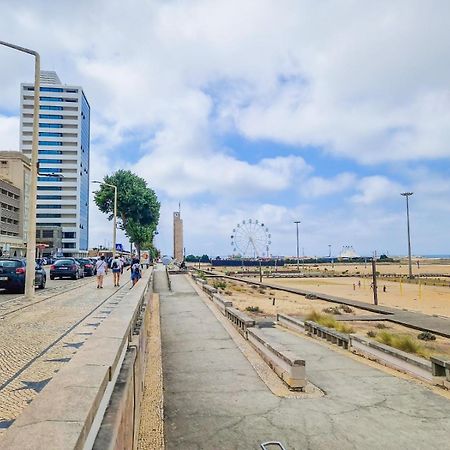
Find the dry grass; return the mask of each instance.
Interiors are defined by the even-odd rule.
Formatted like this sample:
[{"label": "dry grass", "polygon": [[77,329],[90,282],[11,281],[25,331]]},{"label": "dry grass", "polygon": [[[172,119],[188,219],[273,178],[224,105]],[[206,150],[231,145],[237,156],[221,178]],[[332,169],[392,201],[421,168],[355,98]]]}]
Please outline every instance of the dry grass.
[{"label": "dry grass", "polygon": [[384,344],[412,354],[415,354],[426,357],[429,356],[429,351],[422,346],[420,342],[416,339],[410,336],[404,335],[398,335],[385,331],[377,333],[376,338],[377,341]]},{"label": "dry grass", "polygon": [[333,317],[327,314],[320,313],[314,310],[309,314],[307,315],[306,319],[313,321],[319,324],[329,328],[333,328],[340,332],[348,334],[354,333],[354,329],[350,326],[345,324],[346,323],[339,322]]}]

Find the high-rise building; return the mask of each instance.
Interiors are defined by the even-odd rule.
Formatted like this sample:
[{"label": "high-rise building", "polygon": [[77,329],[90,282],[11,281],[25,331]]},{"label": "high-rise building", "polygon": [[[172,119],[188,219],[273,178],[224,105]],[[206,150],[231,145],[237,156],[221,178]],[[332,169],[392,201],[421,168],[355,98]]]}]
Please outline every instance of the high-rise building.
[{"label": "high-rise building", "polygon": [[173,254],[176,261],[182,262],[184,258],[183,243],[183,221],[181,217],[180,211],[178,211],[173,213],[173,248],[174,246]]},{"label": "high-rise building", "polygon": [[[41,76],[39,122],[39,140],[38,151],[39,171],[37,189],[37,236],[46,235],[49,239],[50,246],[44,251],[44,255],[77,256],[87,254],[88,248],[89,204],[90,106],[81,87],[62,84],[56,73],[42,71]],[[21,85],[21,100],[20,149],[26,155],[31,157],[34,91],[34,85],[25,83]],[[53,242],[50,238],[50,233],[59,236]]]}]

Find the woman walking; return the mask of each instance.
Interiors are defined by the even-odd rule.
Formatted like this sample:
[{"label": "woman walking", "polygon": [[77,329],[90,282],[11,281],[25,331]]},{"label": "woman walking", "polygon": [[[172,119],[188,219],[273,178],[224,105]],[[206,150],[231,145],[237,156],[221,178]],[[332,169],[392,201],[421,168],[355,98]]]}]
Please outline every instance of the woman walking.
[{"label": "woman walking", "polygon": [[131,275],[132,287],[138,282],[141,277],[141,269],[139,261],[139,259],[134,259],[131,266],[130,267],[131,271]]},{"label": "woman walking", "polygon": [[111,262],[111,268],[113,273],[114,283],[114,287],[116,287],[120,286],[119,281],[120,283],[121,266],[121,263],[119,258],[116,254]]},{"label": "woman walking", "polygon": [[98,261],[97,259],[96,265],[97,281],[97,288],[103,288],[103,279],[107,272],[107,264],[105,260],[105,256],[103,254]]}]

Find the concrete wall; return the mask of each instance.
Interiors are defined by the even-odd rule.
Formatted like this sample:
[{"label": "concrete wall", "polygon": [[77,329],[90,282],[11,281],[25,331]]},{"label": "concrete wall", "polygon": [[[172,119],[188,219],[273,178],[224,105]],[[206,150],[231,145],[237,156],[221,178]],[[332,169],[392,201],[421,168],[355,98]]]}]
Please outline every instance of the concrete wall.
[{"label": "concrete wall", "polygon": [[5,434],[0,444],[0,450],[30,449],[37,450],[85,449],[94,445],[103,421],[109,426],[109,437],[104,441],[107,445],[96,448],[133,449],[129,442],[136,442],[139,408],[135,408],[140,402],[143,375],[146,360],[144,356],[146,339],[145,332],[146,323],[145,304],[148,300],[148,288],[151,280],[150,271],[145,271],[141,282],[128,292],[113,311],[98,328],[82,348],[64,368],[60,370],[44,389],[23,412]]}]

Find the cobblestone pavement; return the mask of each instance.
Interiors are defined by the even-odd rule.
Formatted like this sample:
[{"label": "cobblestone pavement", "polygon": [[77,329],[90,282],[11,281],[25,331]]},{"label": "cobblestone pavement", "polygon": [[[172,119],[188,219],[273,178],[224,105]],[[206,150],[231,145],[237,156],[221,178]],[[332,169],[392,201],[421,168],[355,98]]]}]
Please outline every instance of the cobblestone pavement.
[{"label": "cobblestone pavement", "polygon": [[83,345],[89,337],[129,290],[129,280],[124,280],[121,288],[113,288],[112,275],[107,275],[105,282],[105,288],[101,290],[95,288],[94,278],[87,278],[58,286],[38,293],[33,302],[26,301],[22,297],[0,305],[0,434],[12,424],[15,419],[60,369]]}]

